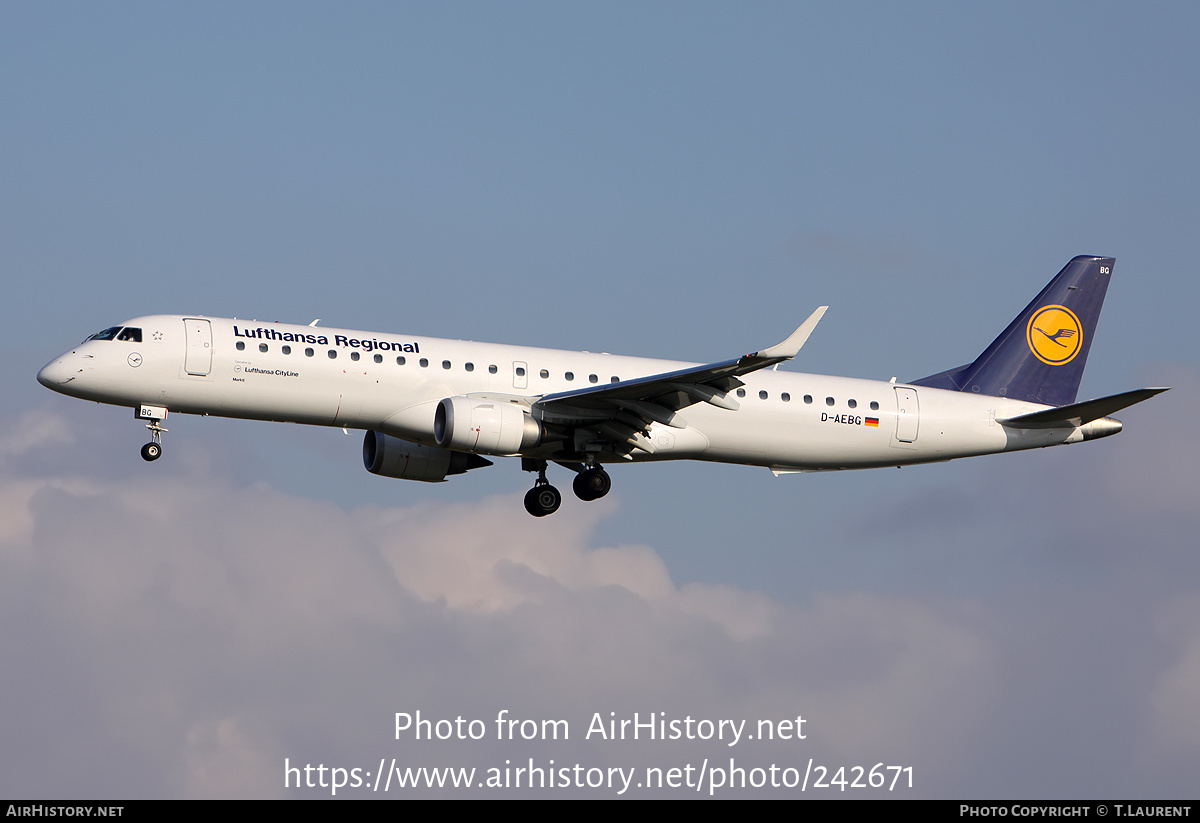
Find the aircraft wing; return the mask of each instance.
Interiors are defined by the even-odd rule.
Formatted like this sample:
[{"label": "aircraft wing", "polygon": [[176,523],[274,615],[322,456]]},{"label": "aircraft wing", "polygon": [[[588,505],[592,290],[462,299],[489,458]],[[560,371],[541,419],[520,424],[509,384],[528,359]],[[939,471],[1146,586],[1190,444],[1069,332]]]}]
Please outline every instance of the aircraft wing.
[{"label": "aircraft wing", "polygon": [[736,410],[740,403],[727,393],[745,384],[738,377],[791,359],[800,350],[828,308],[822,305],[785,340],[771,347],[731,360],[613,383],[546,395],[532,404],[532,412],[546,423],[590,427],[621,447],[637,448],[652,421],[676,428],[686,428],[687,424],[678,411],[698,402],[705,402],[723,409]]},{"label": "aircraft wing", "polygon": [[1144,388],[1102,398],[1039,411],[1010,418],[996,420],[1003,425],[1012,428],[1056,428],[1068,426],[1077,427],[1098,419],[1104,418],[1115,412],[1168,390],[1168,388]]}]

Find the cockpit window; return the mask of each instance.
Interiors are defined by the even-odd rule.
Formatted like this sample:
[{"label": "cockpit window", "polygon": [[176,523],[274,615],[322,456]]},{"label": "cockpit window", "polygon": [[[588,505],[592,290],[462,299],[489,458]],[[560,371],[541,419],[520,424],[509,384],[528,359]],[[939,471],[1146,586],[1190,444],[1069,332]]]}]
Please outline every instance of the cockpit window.
[{"label": "cockpit window", "polygon": [[93,335],[86,339],[91,340],[113,340],[121,330],[122,327],[116,326],[104,330]]},{"label": "cockpit window", "polygon": [[118,335],[117,340],[122,341],[135,342],[142,343],[142,331],[140,328],[132,327],[125,327],[122,332]]}]

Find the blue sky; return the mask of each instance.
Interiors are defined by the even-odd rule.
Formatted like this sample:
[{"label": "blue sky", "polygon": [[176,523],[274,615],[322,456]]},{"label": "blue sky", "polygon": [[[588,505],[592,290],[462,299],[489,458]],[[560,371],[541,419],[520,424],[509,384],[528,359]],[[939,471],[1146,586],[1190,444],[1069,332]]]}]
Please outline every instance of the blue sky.
[{"label": "blue sky", "polygon": [[[1198,397],[1192,241],[1198,220],[1196,10],[1188,4],[371,4],[114,4],[9,5],[0,16],[4,373],[2,654],[23,664],[6,672],[2,791],[27,796],[283,796],[283,758],[365,763],[398,752],[423,765],[427,750],[387,740],[391,712],[420,709],[491,717],[503,705],[584,724],[594,711],[658,710],[755,719],[809,711],[816,731],[802,757],[913,764],[918,796],[1186,796],[1200,745],[1195,476],[1200,441],[1185,426]],[[712,362],[778,341],[819,304],[832,308],[791,369],[907,380],[970,361],[1074,254],[1112,254],[1118,261],[1080,396],[1165,384],[1175,390],[1122,414],[1125,433],[1087,446],[893,471],[774,478],[763,469],[687,464],[615,469],[611,498],[534,522],[519,509],[528,478],[506,461],[439,486],[383,480],[361,470],[358,437],[279,424],[173,417],[164,460],[147,467],[136,456],[144,435],[127,412],[50,395],[32,379],[40,365],[89,333],[142,313],[200,313]],[[537,750],[562,762],[702,760],[709,747],[603,749],[581,742]],[[491,763],[504,747],[445,744],[429,764]]]}]

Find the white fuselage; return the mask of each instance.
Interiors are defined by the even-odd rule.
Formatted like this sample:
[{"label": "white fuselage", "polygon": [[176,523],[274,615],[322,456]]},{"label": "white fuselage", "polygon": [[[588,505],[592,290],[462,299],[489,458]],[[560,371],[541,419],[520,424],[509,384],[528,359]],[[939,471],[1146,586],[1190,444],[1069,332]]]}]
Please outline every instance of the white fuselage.
[{"label": "white fuselage", "polygon": [[[423,444],[434,444],[434,412],[441,399],[456,396],[484,397],[528,407],[544,395],[675,371],[694,364],[644,358],[195,316],[163,315],[135,318],[124,325],[140,329],[140,340],[90,339],[50,363],[39,374],[40,381],[59,392],[100,402],[135,407],[147,403],[177,412],[373,430]],[[681,410],[672,425],[650,424],[648,445],[633,452],[630,459],[695,459],[765,466],[777,471],[850,469],[912,464],[1083,440],[1076,427],[1012,431],[995,421],[1050,407],[1022,401],[863,379],[764,370],[743,376],[744,387],[728,394],[739,406],[733,410],[699,402]],[[549,456],[544,444],[522,454],[532,457]]]}]

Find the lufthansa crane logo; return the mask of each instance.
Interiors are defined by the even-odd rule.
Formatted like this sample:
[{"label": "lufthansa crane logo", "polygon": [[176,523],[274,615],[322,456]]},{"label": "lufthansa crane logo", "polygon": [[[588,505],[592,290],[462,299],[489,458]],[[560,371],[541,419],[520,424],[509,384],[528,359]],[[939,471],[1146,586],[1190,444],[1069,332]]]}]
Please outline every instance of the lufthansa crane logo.
[{"label": "lufthansa crane logo", "polygon": [[1072,311],[1061,305],[1046,305],[1035,311],[1029,321],[1026,334],[1028,346],[1033,354],[1044,363],[1055,366],[1065,364],[1071,361],[1079,351],[1083,343],[1082,326],[1078,318]]}]

